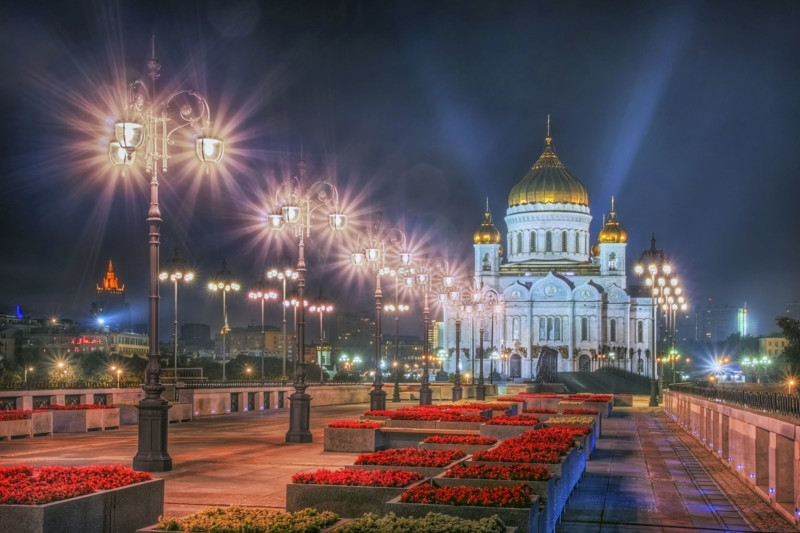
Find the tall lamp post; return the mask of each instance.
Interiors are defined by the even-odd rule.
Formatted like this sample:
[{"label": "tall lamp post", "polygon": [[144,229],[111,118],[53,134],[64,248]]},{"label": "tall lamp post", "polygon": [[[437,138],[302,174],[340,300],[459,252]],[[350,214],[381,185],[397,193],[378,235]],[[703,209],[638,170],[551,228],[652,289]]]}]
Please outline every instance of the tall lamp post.
[{"label": "tall lamp post", "polygon": [[254,289],[248,293],[248,298],[253,301],[259,301],[261,309],[261,355],[261,373],[260,377],[263,382],[264,376],[264,361],[266,353],[265,322],[265,302],[277,300],[278,295],[269,285],[266,279],[262,278]]},{"label": "tall lamp post", "polygon": [[150,202],[147,218],[149,241],[149,296],[148,315],[149,343],[148,362],[145,369],[144,398],[139,402],[138,450],[133,460],[134,470],[157,471],[168,471],[172,469],[172,460],[167,451],[168,402],[161,397],[164,387],[160,380],[159,347],[159,256],[161,213],[158,198],[158,170],[168,172],[169,146],[175,144],[172,135],[187,128],[200,133],[194,138],[195,152],[201,163],[220,162],[224,151],[223,142],[209,135],[211,125],[209,104],[201,95],[192,90],[179,90],[159,99],[157,81],[161,65],[155,55],[155,40],[153,36],[151,57],[148,63],[148,81],[136,80],[128,86],[128,98],[122,118],[114,124],[114,140],[109,143],[109,158],[114,165],[122,167],[123,171],[134,164],[138,152],[144,159],[146,173],[150,175]]},{"label": "tall lamp post", "polygon": [[485,400],[486,388],[485,389],[484,366],[484,320],[489,317],[490,321],[492,334],[491,341],[493,343],[493,332],[494,314],[500,310],[498,294],[493,290],[484,290],[479,291],[480,297],[476,306],[476,310],[479,320],[479,329],[480,343],[478,355],[479,355],[479,374],[476,389],[476,399],[480,401]]},{"label": "tall lamp post", "polygon": [[402,269],[398,271],[392,271],[395,281],[395,303],[384,306],[386,310],[394,314],[395,327],[394,350],[394,360],[392,366],[394,374],[394,384],[392,402],[401,402],[398,370],[399,368],[399,318],[400,314],[409,310],[410,308],[408,305],[399,303],[399,279],[404,273]]},{"label": "tall lamp post", "polygon": [[[299,175],[293,177],[276,191],[276,209],[267,215],[267,222],[270,228],[277,231],[289,226],[297,240],[298,260],[296,269],[298,300],[303,303],[305,296],[306,273],[305,248],[305,238],[310,237],[312,228],[318,219],[314,216],[318,209],[325,208],[329,209],[327,220],[330,229],[334,231],[343,230],[347,223],[347,216],[339,211],[338,198],[338,191],[333,184],[325,180],[318,181],[305,187],[306,169],[305,161],[301,160],[299,164]],[[295,391],[290,397],[290,410],[289,429],[286,435],[286,442],[298,443],[311,442],[312,436],[309,429],[310,415],[310,396],[305,392],[307,387],[304,356],[305,334],[305,308],[300,304],[299,317],[296,321],[297,333],[297,354],[295,358],[294,387]]]},{"label": "tall lamp post", "polygon": [[178,298],[178,286],[180,282],[190,283],[194,278],[194,274],[188,267],[185,261],[179,257],[177,246],[174,251],[174,257],[165,262],[165,267],[159,275],[159,279],[163,281],[169,280],[173,283],[174,306],[173,337],[174,377],[174,399],[178,400]]},{"label": "tall lamp post", "polygon": [[320,343],[317,350],[318,362],[320,369],[320,384],[324,383],[324,366],[330,365],[331,348],[326,340],[325,331],[323,327],[323,318],[325,313],[329,313],[334,310],[334,306],[326,303],[321,303],[322,297],[321,292],[320,294],[319,301],[309,307],[309,312],[319,314],[320,334]]},{"label": "tall lamp post", "polygon": [[222,377],[223,382],[227,379],[226,375],[227,347],[226,338],[230,330],[228,322],[227,299],[227,293],[240,291],[240,284],[234,280],[231,272],[227,270],[226,261],[223,261],[222,270],[217,274],[216,279],[208,284],[208,289],[212,292],[219,292],[222,294],[223,316],[223,325],[221,330],[222,338],[222,368],[223,372]]},{"label": "tall lamp post", "polygon": [[458,401],[462,399],[463,393],[460,376],[460,352],[462,312],[472,313],[473,296],[480,296],[476,293],[468,294],[463,288],[455,284],[451,277],[445,281],[445,292],[439,293],[439,298],[445,308],[449,305],[453,310],[455,314],[455,370],[454,385],[452,391],[452,401]]},{"label": "tall lamp post", "polygon": [[[386,392],[382,390],[383,386],[381,363],[381,327],[382,301],[381,278],[383,274],[388,274],[392,267],[388,265],[389,261],[397,261],[402,269],[411,265],[412,255],[407,248],[405,232],[396,227],[383,227],[380,219],[359,235],[357,247],[351,255],[352,262],[356,267],[367,266],[371,267],[375,277],[375,288],[374,292],[376,319],[375,328],[375,377],[373,383],[373,388],[370,392],[370,410],[384,410],[386,406]],[[395,253],[397,257],[390,257],[390,251]]]},{"label": "tall lamp post", "polygon": [[295,281],[298,277],[298,273],[290,268],[286,268],[282,270],[273,269],[269,270],[267,274],[270,279],[277,279],[282,281],[283,295],[282,337],[283,341],[283,358],[282,375],[285,376],[287,371],[288,344],[287,333],[287,324],[286,311],[288,306],[286,290],[287,290],[287,281],[290,280]]},{"label": "tall lamp post", "polygon": [[651,328],[651,392],[649,406],[654,407],[658,407],[658,389],[656,365],[657,351],[657,341],[656,332],[658,319],[657,300],[659,293],[658,285],[663,287],[666,282],[664,277],[656,277],[662,274],[669,275],[671,271],[671,266],[666,263],[659,264],[655,263],[650,263],[646,268],[638,262],[633,269],[638,276],[650,276],[645,278],[645,284],[650,290],[652,327]]}]

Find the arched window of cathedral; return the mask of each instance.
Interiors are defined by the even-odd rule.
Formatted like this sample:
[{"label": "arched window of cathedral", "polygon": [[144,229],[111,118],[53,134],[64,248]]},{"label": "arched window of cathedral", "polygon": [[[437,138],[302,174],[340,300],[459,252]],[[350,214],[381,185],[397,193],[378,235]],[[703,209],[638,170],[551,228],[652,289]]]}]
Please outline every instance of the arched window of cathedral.
[{"label": "arched window of cathedral", "polygon": [[517,247],[517,253],[522,253],[523,251],[523,236],[522,232],[518,232],[517,235],[517,244],[516,249]]},{"label": "arched window of cathedral", "polygon": [[580,253],[580,240],[579,233],[577,230],[574,232],[575,250],[576,253]]},{"label": "arched window of cathedral", "polygon": [[549,317],[547,319],[547,340],[553,340],[553,319]]},{"label": "arched window of cathedral", "polygon": [[637,371],[638,373],[642,373],[643,371],[643,361],[641,357],[637,360]]},{"label": "arched window of cathedral", "polygon": [[637,323],[637,342],[642,344],[643,340],[643,322],[644,321],[640,320]]},{"label": "arched window of cathedral", "polygon": [[562,236],[561,242],[562,252],[566,252],[567,250],[567,233],[566,231],[562,231],[561,237]]},{"label": "arched window of cathedral", "polygon": [[542,341],[546,340],[546,320],[543,316],[539,320],[539,340]]},{"label": "arched window of cathedral", "polygon": [[485,271],[491,271],[491,262],[490,257],[488,253],[486,253],[483,258],[482,263],[482,270]]},{"label": "arched window of cathedral", "polygon": [[551,231],[547,231],[545,237],[545,252],[552,252],[552,233]]},{"label": "arched window of cathedral", "polygon": [[616,254],[612,252],[612,253],[609,254],[608,263],[609,270],[617,270],[617,258]]},{"label": "arched window of cathedral", "polygon": [[584,316],[581,320],[581,340],[584,341],[588,341],[588,318]]},{"label": "arched window of cathedral", "polygon": [[616,342],[616,320],[611,318],[609,326],[610,332],[609,340],[612,342]]},{"label": "arched window of cathedral", "polygon": [[513,318],[512,321],[512,338],[515,342],[516,341],[520,340],[520,318]]},{"label": "arched window of cathedral", "polygon": [[534,229],[530,234],[530,251],[532,252],[536,252],[536,232]]},{"label": "arched window of cathedral", "polygon": [[554,321],[554,340],[556,341],[560,341],[561,339],[561,319],[559,318],[555,318]]}]

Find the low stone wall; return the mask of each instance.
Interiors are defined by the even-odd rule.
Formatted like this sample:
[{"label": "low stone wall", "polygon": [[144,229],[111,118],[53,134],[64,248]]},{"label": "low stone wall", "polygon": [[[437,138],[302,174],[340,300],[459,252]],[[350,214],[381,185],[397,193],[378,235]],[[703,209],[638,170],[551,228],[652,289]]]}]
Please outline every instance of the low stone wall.
[{"label": "low stone wall", "polygon": [[95,431],[113,429],[118,429],[120,424],[119,408],[109,408],[107,409],[88,409],[62,410],[52,411],[53,419],[53,433],[66,433]]},{"label": "low stone wall", "polygon": [[768,414],[738,406],[671,391],[664,391],[664,410],[670,415],[691,435],[710,449],[718,459],[752,487],[767,502],[796,526],[800,527],[796,509],[800,508],[800,420],[778,415]]}]

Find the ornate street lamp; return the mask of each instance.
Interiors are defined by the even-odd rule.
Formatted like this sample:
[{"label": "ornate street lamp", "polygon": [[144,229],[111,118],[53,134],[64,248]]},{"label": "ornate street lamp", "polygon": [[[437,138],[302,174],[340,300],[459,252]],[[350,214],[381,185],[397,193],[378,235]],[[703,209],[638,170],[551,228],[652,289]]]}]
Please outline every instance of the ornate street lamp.
[{"label": "ornate street lamp", "polygon": [[318,301],[309,307],[309,312],[319,314],[320,334],[320,343],[317,348],[317,352],[318,364],[320,368],[320,384],[324,384],[324,366],[330,365],[331,346],[327,343],[323,326],[323,317],[325,313],[331,313],[334,309],[333,305],[325,303],[321,303],[322,297],[321,292]]},{"label": "ornate street lamp", "polygon": [[267,272],[268,279],[277,279],[282,281],[283,293],[283,308],[282,327],[283,349],[283,357],[282,376],[286,376],[287,368],[288,348],[286,311],[288,307],[287,295],[286,293],[288,280],[295,281],[298,277],[298,273],[290,268],[285,268],[282,270],[272,269]]},{"label": "ornate street lamp", "polygon": [[171,281],[173,285],[174,303],[173,342],[174,370],[174,399],[178,401],[178,298],[178,286],[180,282],[189,283],[194,280],[194,273],[189,269],[188,265],[183,259],[179,257],[177,246],[174,251],[174,257],[165,262],[164,268],[158,276],[161,281]]},{"label": "ornate street lamp", "polygon": [[260,378],[263,382],[264,376],[264,361],[266,353],[265,322],[265,302],[277,300],[278,296],[277,292],[272,290],[266,279],[262,278],[248,294],[248,298],[253,301],[259,301],[261,306],[261,373]]},{"label": "ornate street lamp", "polygon": [[400,278],[405,275],[406,269],[391,270],[391,275],[395,280],[395,303],[386,305],[385,309],[389,312],[394,314],[395,322],[394,359],[392,366],[394,374],[394,382],[392,402],[401,402],[399,380],[399,318],[400,314],[409,310],[409,305],[399,303],[399,290]]},{"label": "ornate street lamp", "polygon": [[479,296],[475,305],[475,311],[479,319],[479,330],[480,344],[478,353],[479,359],[479,374],[476,389],[476,400],[481,401],[485,400],[486,393],[484,373],[484,331],[484,320],[488,318],[491,320],[491,342],[493,342],[493,326],[495,313],[501,310],[499,303],[499,297],[496,291],[482,288],[477,293]]},{"label": "ornate street lamp", "polygon": [[146,395],[139,403],[138,451],[133,460],[133,469],[149,471],[168,471],[172,469],[172,460],[167,451],[168,402],[161,397],[164,387],[160,381],[159,348],[159,288],[158,284],[161,214],[158,198],[158,170],[167,173],[170,157],[168,147],[174,144],[173,135],[187,127],[199,133],[194,140],[196,156],[202,163],[219,162],[224,152],[223,142],[209,135],[211,126],[209,105],[201,95],[192,90],[180,90],[158,100],[157,82],[161,66],[155,54],[155,38],[153,37],[151,58],[148,63],[149,82],[136,80],[129,87],[128,100],[123,117],[114,126],[114,139],[109,145],[109,158],[113,164],[125,168],[133,165],[138,152],[145,160],[145,170],[150,176],[150,205],[147,218],[149,241],[149,304],[148,308],[149,350],[143,389]]},{"label": "ornate street lamp", "polygon": [[223,316],[223,325],[221,330],[222,338],[222,380],[226,381],[227,344],[225,339],[230,331],[228,322],[227,299],[227,293],[232,292],[237,292],[241,288],[239,283],[233,280],[232,273],[227,268],[225,259],[223,260],[222,269],[216,276],[215,280],[209,282],[208,289],[212,292],[219,292],[222,294]]},{"label": "ornate street lamp", "polygon": [[671,272],[671,266],[666,263],[651,263],[645,268],[642,264],[637,263],[634,268],[634,272],[639,276],[650,276],[645,278],[645,285],[650,288],[651,294],[651,312],[652,326],[651,337],[652,341],[651,348],[651,392],[649,406],[654,407],[658,407],[658,388],[656,364],[657,353],[656,332],[658,320],[657,303],[657,299],[659,295],[659,289],[656,287],[664,287],[666,284],[666,278],[660,276],[660,274],[669,275]]},{"label": "ornate street lamp", "polygon": [[444,292],[439,293],[439,299],[445,309],[449,306],[454,311],[455,317],[455,372],[454,385],[452,391],[452,401],[458,401],[462,399],[463,392],[460,380],[460,355],[461,329],[462,313],[466,312],[471,313],[473,300],[471,294],[452,280],[444,282]]},{"label": "ornate street lamp", "polygon": [[405,280],[406,288],[419,288],[423,295],[423,322],[424,326],[423,347],[423,357],[424,361],[422,381],[420,391],[420,405],[430,405],[432,401],[432,390],[430,389],[429,364],[431,357],[429,344],[430,340],[430,292],[435,278],[445,286],[454,284],[454,279],[450,272],[448,263],[444,258],[437,257],[422,263],[413,265],[409,270]]},{"label": "ornate street lamp", "polygon": [[[277,231],[287,227],[293,230],[298,245],[297,280],[298,301],[303,302],[305,297],[306,270],[305,253],[305,238],[310,237],[312,228],[316,225],[315,213],[318,209],[327,208],[328,212],[326,219],[331,230],[336,231],[343,230],[347,223],[347,216],[339,211],[338,192],[335,186],[326,180],[318,181],[307,187],[305,186],[306,170],[305,162],[301,160],[299,164],[299,175],[292,178],[276,191],[276,209],[267,215],[267,223],[270,228]],[[295,358],[294,387],[295,391],[290,397],[290,411],[289,430],[286,435],[286,442],[300,443],[311,442],[312,436],[309,429],[310,415],[310,397],[305,392],[307,387],[304,355],[305,333],[305,307],[299,305],[299,318],[296,322],[297,328],[297,354]]]},{"label": "ornate street lamp", "polygon": [[352,263],[357,267],[366,266],[371,267],[375,276],[375,289],[374,293],[376,314],[375,333],[375,376],[373,384],[373,388],[370,392],[370,410],[384,410],[386,406],[386,392],[382,390],[383,385],[381,363],[381,325],[382,303],[381,276],[389,273],[393,267],[387,263],[396,261],[402,268],[410,267],[412,255],[407,247],[405,233],[397,227],[383,227],[380,219],[358,236],[358,244],[351,256]]}]

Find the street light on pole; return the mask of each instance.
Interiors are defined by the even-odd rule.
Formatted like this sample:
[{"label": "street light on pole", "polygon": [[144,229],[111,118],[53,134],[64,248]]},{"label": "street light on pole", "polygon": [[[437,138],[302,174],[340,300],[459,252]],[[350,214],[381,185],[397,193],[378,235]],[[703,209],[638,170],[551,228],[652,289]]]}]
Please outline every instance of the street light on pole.
[{"label": "street light on pole", "polygon": [[395,324],[394,355],[394,360],[392,365],[394,376],[394,384],[392,402],[401,402],[398,370],[399,366],[399,318],[400,314],[409,310],[409,305],[399,303],[399,296],[400,278],[405,275],[406,269],[391,270],[391,275],[395,280],[395,303],[386,305],[385,309],[389,312],[394,314]]},{"label": "street light on pole", "polygon": [[278,295],[269,285],[263,276],[254,289],[248,293],[248,298],[253,301],[259,301],[261,308],[261,368],[261,373],[260,378],[263,382],[264,376],[264,361],[266,353],[265,324],[265,302],[270,301],[277,300]]},{"label": "street light on pole", "polygon": [[166,261],[164,268],[158,277],[162,281],[170,280],[173,284],[174,304],[173,339],[174,373],[174,399],[178,400],[178,298],[178,286],[180,281],[190,283],[194,278],[194,274],[188,267],[185,261],[179,257],[177,246],[174,251],[174,257]]},{"label": "street light on pole", "polygon": [[135,470],[168,471],[172,469],[172,460],[167,451],[168,402],[161,397],[164,387],[160,380],[159,349],[159,288],[158,284],[161,213],[158,198],[158,170],[167,173],[170,158],[168,147],[175,144],[172,135],[187,128],[200,132],[194,141],[196,155],[202,163],[215,163],[221,160],[224,150],[224,142],[209,135],[211,126],[209,105],[201,95],[192,90],[179,90],[162,99],[158,99],[157,81],[161,67],[155,53],[155,37],[153,37],[151,58],[148,62],[149,83],[138,79],[128,86],[128,98],[123,116],[114,126],[114,140],[109,143],[108,157],[114,165],[122,167],[123,171],[134,164],[136,155],[141,152],[145,162],[145,172],[150,175],[150,202],[147,218],[149,241],[149,300],[148,311],[149,345],[148,361],[145,371],[144,398],[139,402],[138,451],[132,462]]},{"label": "street light on pole", "polygon": [[671,266],[666,263],[651,263],[645,268],[641,263],[637,263],[634,268],[634,272],[639,276],[650,276],[645,278],[645,284],[650,290],[652,327],[651,325],[651,392],[649,406],[654,407],[658,407],[658,389],[656,363],[657,365],[657,341],[656,332],[658,320],[657,301],[659,290],[657,287],[663,287],[666,283],[666,279],[662,277],[656,278],[661,273],[668,275],[671,273]]},{"label": "street light on pole", "polygon": [[216,280],[212,281],[208,284],[208,289],[212,292],[219,292],[222,294],[223,316],[223,325],[221,330],[222,338],[222,381],[226,380],[227,345],[226,340],[227,334],[231,331],[228,323],[227,294],[232,291],[237,292],[240,288],[240,284],[234,280],[231,272],[227,270],[226,261],[223,260],[222,269],[216,276]]},{"label": "street light on pole", "polygon": [[323,326],[323,318],[325,313],[329,313],[334,310],[334,306],[326,303],[322,303],[322,295],[320,291],[319,301],[309,307],[309,312],[319,314],[320,334],[320,342],[317,348],[318,363],[320,370],[320,384],[324,383],[324,367],[330,364],[329,359],[331,355],[331,346],[326,342],[325,333]]},{"label": "street light on pole", "polygon": [[[367,266],[371,267],[375,276],[375,288],[374,293],[376,317],[375,330],[375,376],[373,384],[373,388],[370,392],[370,410],[384,410],[386,406],[386,392],[382,390],[383,385],[381,363],[381,327],[382,301],[381,276],[389,273],[392,267],[387,264],[395,259],[401,268],[409,267],[412,260],[412,253],[408,250],[405,233],[397,227],[383,227],[379,216],[377,221],[359,235],[356,249],[351,255],[352,262],[356,267]],[[396,254],[397,258],[388,256],[392,251]]]},{"label": "street light on pole", "polygon": [[272,269],[268,271],[267,275],[269,279],[277,279],[282,281],[283,295],[282,305],[283,305],[282,329],[283,345],[283,358],[282,375],[286,376],[287,368],[288,348],[286,311],[288,306],[287,297],[287,280],[295,281],[298,277],[298,273],[289,267],[282,270]]},{"label": "street light on pole", "polygon": [[[334,185],[324,179],[305,187],[306,169],[305,161],[301,160],[299,164],[299,174],[276,190],[276,209],[267,215],[268,226],[276,231],[288,226],[293,231],[298,245],[297,280],[298,301],[303,302],[305,297],[306,272],[305,251],[305,238],[310,237],[312,228],[316,225],[315,212],[322,208],[329,208],[327,219],[330,229],[334,231],[343,230],[347,223],[347,216],[339,211],[338,198],[338,191]],[[289,430],[286,435],[286,442],[300,443],[311,442],[312,436],[309,429],[310,415],[310,398],[306,393],[306,376],[304,356],[305,332],[305,309],[301,304],[299,320],[296,320],[297,334],[297,354],[295,358],[294,387],[295,391],[290,397],[290,409]]]}]

